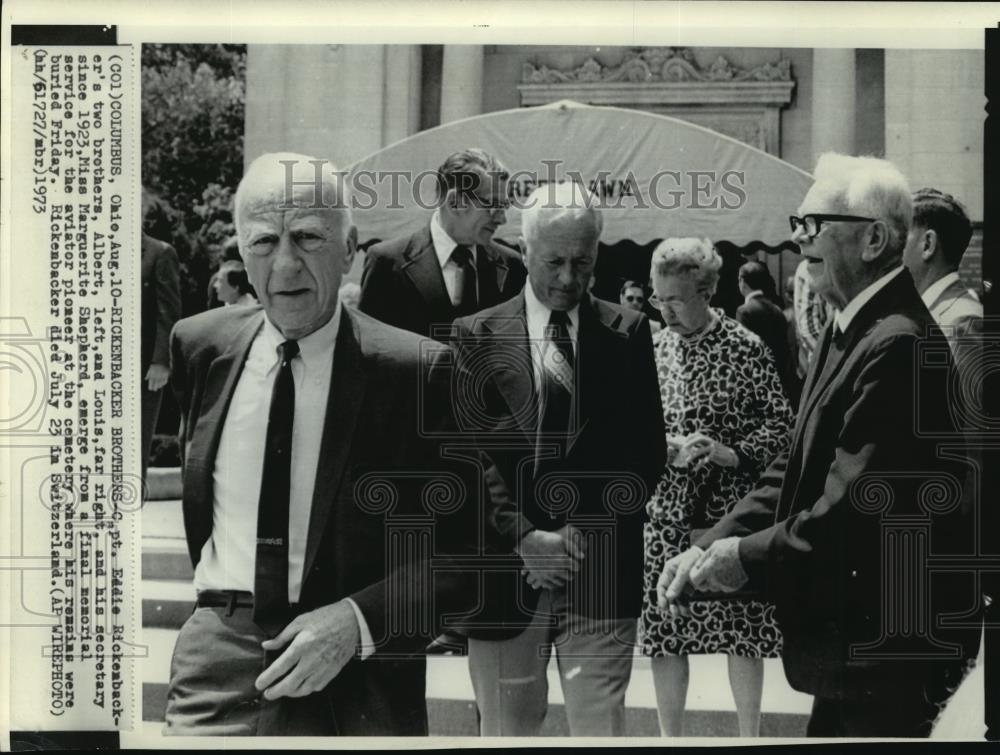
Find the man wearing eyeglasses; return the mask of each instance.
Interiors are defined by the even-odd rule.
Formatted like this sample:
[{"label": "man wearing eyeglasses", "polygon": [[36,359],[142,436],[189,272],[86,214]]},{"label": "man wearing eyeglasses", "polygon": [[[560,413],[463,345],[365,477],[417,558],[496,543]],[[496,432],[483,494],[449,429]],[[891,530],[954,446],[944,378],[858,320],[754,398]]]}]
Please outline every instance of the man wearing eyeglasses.
[{"label": "man wearing eyeglasses", "polygon": [[[686,589],[725,594],[745,587],[759,591],[774,602],[784,638],[783,664],[791,687],[815,696],[807,734],[822,737],[927,737],[938,709],[963,675],[966,659],[974,657],[978,638],[971,620],[968,629],[940,623],[942,615],[975,615],[977,596],[970,576],[928,571],[928,555],[968,553],[961,502],[961,445],[949,408],[950,351],[901,262],[913,213],[909,190],[898,170],[887,161],[827,154],[817,164],[814,183],[791,222],[792,239],[799,245],[816,291],[839,310],[822,336],[806,382],[790,449],[772,462],[753,491],[690,549],[666,564],[657,589],[662,607],[685,612]],[[931,489],[948,492],[932,501]]]},{"label": "man wearing eyeglasses", "polygon": [[494,233],[506,220],[508,172],[496,158],[479,149],[472,148],[451,154],[437,170],[439,205],[427,225],[412,235],[376,244],[367,251],[359,309],[384,322],[422,335],[446,339],[453,320],[508,300],[520,291],[526,279],[525,269],[517,252],[493,241]]}]

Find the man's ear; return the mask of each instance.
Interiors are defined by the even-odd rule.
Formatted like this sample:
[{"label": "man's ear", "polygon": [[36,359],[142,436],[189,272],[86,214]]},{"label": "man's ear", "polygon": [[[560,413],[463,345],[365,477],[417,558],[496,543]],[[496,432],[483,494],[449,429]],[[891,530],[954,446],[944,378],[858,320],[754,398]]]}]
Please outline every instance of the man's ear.
[{"label": "man's ear", "polygon": [[346,251],[344,259],[344,263],[343,272],[348,272],[351,268],[358,249],[358,235],[356,226],[351,225],[347,232],[346,241]]},{"label": "man's ear", "polygon": [[931,229],[924,229],[920,235],[920,243],[919,247],[920,257],[922,261],[927,262],[934,256],[938,246],[938,235],[936,231]]},{"label": "man's ear", "polygon": [[885,250],[889,242],[889,237],[887,224],[881,220],[876,220],[870,226],[863,237],[865,241],[861,256],[862,260],[866,262],[872,262],[878,259]]}]

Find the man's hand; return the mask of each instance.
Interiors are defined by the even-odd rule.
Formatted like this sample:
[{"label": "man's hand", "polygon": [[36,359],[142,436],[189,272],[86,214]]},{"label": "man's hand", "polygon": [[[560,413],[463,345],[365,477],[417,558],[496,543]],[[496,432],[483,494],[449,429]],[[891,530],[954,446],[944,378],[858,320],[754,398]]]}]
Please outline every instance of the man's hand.
[{"label": "man's hand", "polygon": [[147,385],[148,391],[157,391],[163,388],[168,382],[170,374],[169,368],[163,365],[154,363],[149,366],[145,378]]},{"label": "man's hand", "polygon": [[699,469],[710,463],[725,467],[736,467],[739,463],[739,457],[731,448],[699,432],[696,432],[687,437],[681,451],[681,456],[687,459],[687,466]]},{"label": "man's hand", "polygon": [[659,610],[665,613],[668,609],[673,616],[690,614],[686,604],[685,589],[690,585],[689,574],[691,570],[705,552],[697,546],[693,546],[667,561],[657,583],[657,594]]},{"label": "man's hand", "polygon": [[516,549],[524,563],[529,585],[536,589],[560,587],[570,580],[579,569],[579,563],[585,556],[582,535],[568,524],[562,528],[554,532],[534,530],[524,537]]},{"label": "man's hand", "polygon": [[264,692],[265,699],[274,700],[283,697],[302,697],[325,688],[355,654],[360,642],[360,632],[354,611],[346,601],[339,601],[296,617],[277,637],[262,643],[262,647],[269,652],[287,646],[285,650],[255,681],[256,689]]},{"label": "man's hand", "polygon": [[733,592],[744,586],[748,580],[739,555],[739,537],[729,537],[714,542],[690,571],[690,579],[695,588],[704,592]]}]

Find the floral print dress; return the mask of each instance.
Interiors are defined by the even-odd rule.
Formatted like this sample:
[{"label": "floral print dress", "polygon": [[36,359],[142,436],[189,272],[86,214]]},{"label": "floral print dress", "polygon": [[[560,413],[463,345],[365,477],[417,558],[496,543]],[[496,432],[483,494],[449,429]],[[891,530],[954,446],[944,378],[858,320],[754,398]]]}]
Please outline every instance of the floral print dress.
[{"label": "floral print dress", "polygon": [[653,339],[667,435],[682,436],[698,431],[736,451],[742,460],[738,468],[726,468],[710,462],[701,469],[667,466],[646,509],[649,519],[645,526],[644,606],[640,622],[640,646],[644,656],[722,654],[748,657],[776,657],[781,653],[782,638],[775,621],[773,605],[754,600],[692,601],[690,616],[673,618],[657,608],[656,584],[666,561],[691,546],[691,530],[711,527],[751,490],[767,464],[790,444],[794,417],[769,350],[757,336],[717,309],[715,321],[699,334],[684,337],[664,328]]}]

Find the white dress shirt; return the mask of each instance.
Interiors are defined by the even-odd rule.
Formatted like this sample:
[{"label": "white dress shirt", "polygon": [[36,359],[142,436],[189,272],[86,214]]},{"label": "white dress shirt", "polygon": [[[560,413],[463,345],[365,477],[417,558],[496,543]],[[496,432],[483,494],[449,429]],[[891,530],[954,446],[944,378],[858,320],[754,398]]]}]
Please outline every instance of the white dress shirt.
[{"label": "white dress shirt", "polygon": [[[548,326],[552,310],[538,299],[534,292],[529,279],[524,288],[525,294],[526,323],[528,333],[530,354],[532,359],[535,391],[539,396],[539,388],[542,384],[544,349],[554,347],[545,339],[545,328]],[[578,355],[579,311],[579,304],[567,312],[569,319],[569,335],[573,346],[574,356]]]},{"label": "white dress shirt", "polygon": [[[453,305],[457,304],[460,293],[458,282],[459,265],[452,259],[451,255],[458,244],[444,229],[440,220],[440,211],[436,210],[431,218],[430,227],[431,236],[437,258],[440,265],[448,294]],[[468,246],[471,253],[471,263],[474,271],[476,269],[476,249],[475,245]],[[476,287],[478,297],[478,276],[476,276]]]},{"label": "white dress shirt", "polygon": [[941,294],[952,284],[959,282],[960,278],[958,273],[954,271],[947,274],[929,286],[921,295],[922,299],[927,307],[930,308]]},{"label": "white dress shirt", "polygon": [[848,327],[853,319],[864,305],[905,269],[902,265],[879,278],[864,289],[856,296],[839,312],[835,316],[835,321],[842,333],[846,332]]},{"label": "white dress shirt", "polygon": [[[258,508],[267,428],[273,386],[280,363],[278,347],[286,339],[265,315],[264,323],[252,342],[223,426],[213,472],[213,528],[194,573],[195,590],[254,590]],[[291,363],[295,394],[289,505],[288,602],[297,603],[301,592],[308,529],[330,387],[335,346],[341,313],[339,302],[331,320],[314,332],[298,340],[299,354]],[[348,598],[357,617],[364,649],[372,646],[370,633],[358,606]]]}]

